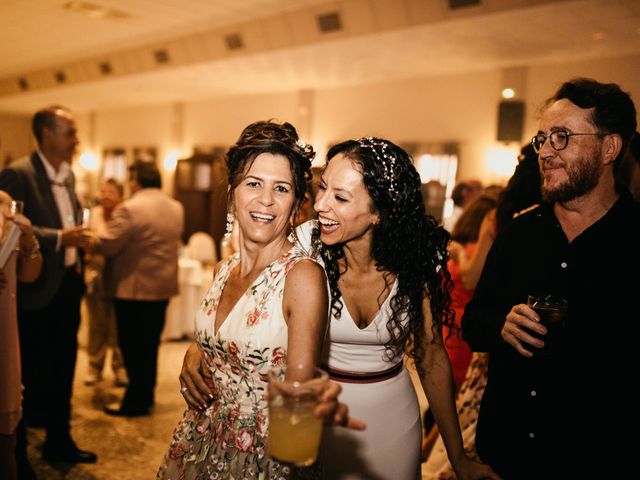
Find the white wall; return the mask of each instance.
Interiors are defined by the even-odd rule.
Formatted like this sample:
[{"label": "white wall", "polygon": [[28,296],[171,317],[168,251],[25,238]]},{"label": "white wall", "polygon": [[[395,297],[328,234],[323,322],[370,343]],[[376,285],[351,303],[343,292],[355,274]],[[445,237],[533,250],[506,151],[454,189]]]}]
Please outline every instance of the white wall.
[{"label": "white wall", "polygon": [[23,116],[0,114],[0,168],[4,165],[7,160],[12,159],[14,160],[28,154],[32,148],[30,130],[31,126],[29,116]]},{"label": "white wall", "polygon": [[619,84],[624,91],[630,93],[635,104],[637,112],[640,113],[640,56],[630,56],[613,59],[535,66],[530,67],[528,78],[528,114],[525,129],[531,137],[538,129],[538,123],[536,118],[538,109],[551,94],[565,81],[575,76],[584,76],[593,78],[600,82],[607,83],[611,82]]},{"label": "white wall", "polygon": [[499,99],[500,72],[493,71],[453,76],[415,79],[378,85],[329,90],[317,93],[314,140],[327,143],[349,138],[373,135],[384,137],[397,143],[410,142],[458,142],[460,146],[461,175],[485,177],[482,159],[487,145],[494,138],[497,121],[497,107]]}]

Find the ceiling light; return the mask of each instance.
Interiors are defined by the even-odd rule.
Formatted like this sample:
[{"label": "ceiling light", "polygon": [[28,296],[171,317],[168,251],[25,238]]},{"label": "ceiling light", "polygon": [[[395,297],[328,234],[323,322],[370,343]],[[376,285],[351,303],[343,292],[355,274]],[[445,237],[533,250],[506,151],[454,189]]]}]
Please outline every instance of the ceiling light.
[{"label": "ceiling light", "polygon": [[156,61],[158,64],[162,64],[169,63],[170,58],[167,50],[162,49],[160,50],[156,50],[154,53],[154,57]]},{"label": "ceiling light", "polygon": [[510,99],[514,97],[515,95],[515,91],[511,88],[504,88],[501,93],[503,98],[506,99]]},{"label": "ceiling light", "polygon": [[111,64],[108,62],[100,62],[99,67],[101,74],[106,75],[107,75],[111,74],[113,69],[112,68]]},{"label": "ceiling light", "polygon": [[321,32],[324,33],[333,32],[342,30],[342,23],[340,15],[337,11],[316,16],[317,17],[318,25]]},{"label": "ceiling light", "polygon": [[74,0],[66,3],[62,6],[63,9],[69,11],[82,14],[91,18],[99,18],[122,19],[129,18],[131,15],[126,12],[109,8],[96,4],[78,0]]},{"label": "ceiling light", "polygon": [[244,47],[244,42],[242,37],[240,33],[233,33],[225,36],[225,43],[229,51],[230,50],[235,50],[240,49]]}]

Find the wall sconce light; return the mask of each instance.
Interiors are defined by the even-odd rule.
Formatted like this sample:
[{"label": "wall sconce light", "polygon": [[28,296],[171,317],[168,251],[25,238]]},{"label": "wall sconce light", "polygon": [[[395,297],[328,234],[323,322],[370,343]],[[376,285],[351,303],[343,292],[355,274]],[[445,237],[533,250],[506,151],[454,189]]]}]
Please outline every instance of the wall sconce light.
[{"label": "wall sconce light", "polygon": [[82,168],[89,171],[93,171],[97,170],[100,162],[96,154],[89,150],[82,152],[79,158],[79,163]]},{"label": "wall sconce light", "polygon": [[486,158],[486,164],[487,170],[497,177],[506,178],[510,177],[513,173],[517,164],[517,156],[519,152],[514,146],[513,148],[507,147],[499,147],[495,148],[492,148],[488,150]]},{"label": "wall sconce light", "polygon": [[163,165],[164,169],[168,171],[172,171],[176,169],[178,159],[182,156],[182,152],[174,149],[169,151],[164,158]]}]

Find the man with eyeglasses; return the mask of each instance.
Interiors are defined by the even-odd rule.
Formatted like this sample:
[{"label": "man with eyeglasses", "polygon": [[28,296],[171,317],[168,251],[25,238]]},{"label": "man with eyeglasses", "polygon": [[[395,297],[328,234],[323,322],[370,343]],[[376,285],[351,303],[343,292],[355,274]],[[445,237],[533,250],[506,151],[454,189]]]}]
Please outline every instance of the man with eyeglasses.
[{"label": "man with eyeglasses", "polygon": [[[537,208],[518,217],[498,235],[487,258],[482,276],[462,319],[463,336],[474,351],[490,351],[488,382],[481,404],[475,444],[480,458],[506,479],[573,478],[627,478],[631,471],[631,445],[625,440],[636,433],[636,401],[625,389],[635,377],[637,335],[637,282],[621,281],[640,272],[640,207],[633,202],[627,189],[615,183],[615,174],[636,128],[636,111],[630,96],[615,84],[603,84],[591,79],[580,78],[564,83],[543,108],[539,130],[531,141],[538,155],[543,203]],[[526,305],[529,295],[562,297],[569,305],[564,317],[547,330],[536,313]],[[543,349],[545,341],[554,347],[550,352]]]}]

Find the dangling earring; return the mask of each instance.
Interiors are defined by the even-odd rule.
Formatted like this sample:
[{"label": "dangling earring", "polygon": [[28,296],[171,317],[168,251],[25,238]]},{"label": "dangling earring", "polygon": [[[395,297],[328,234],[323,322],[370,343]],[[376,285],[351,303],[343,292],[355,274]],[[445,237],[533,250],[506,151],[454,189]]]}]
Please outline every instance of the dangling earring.
[{"label": "dangling earring", "polygon": [[226,216],[226,230],[224,236],[224,241],[228,241],[232,233],[234,221],[235,221],[235,217],[233,213],[232,212],[228,212]]}]

